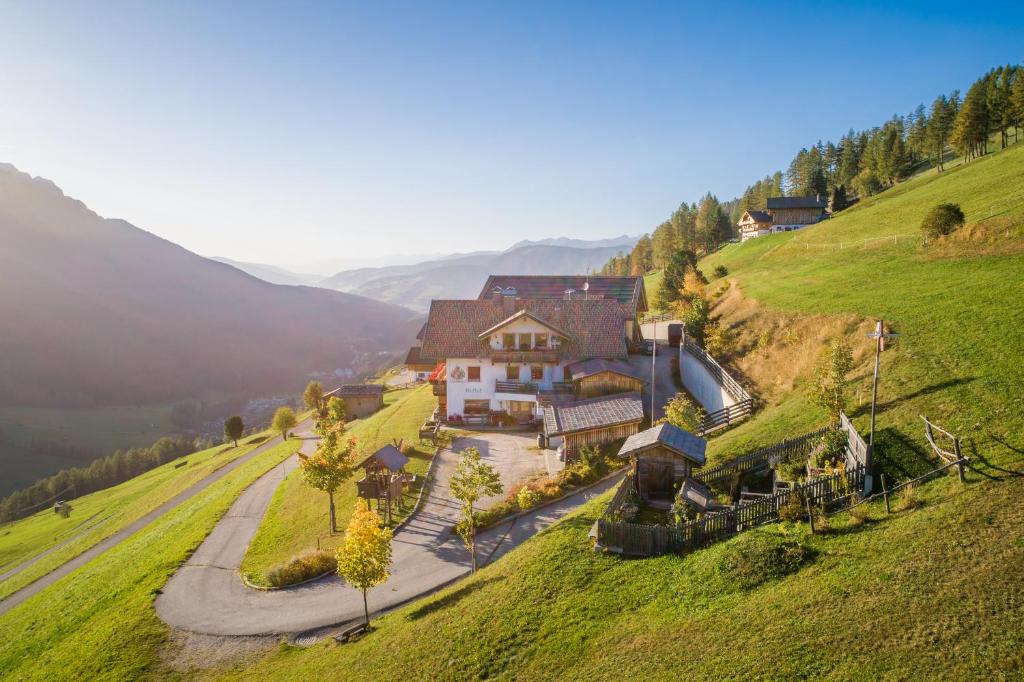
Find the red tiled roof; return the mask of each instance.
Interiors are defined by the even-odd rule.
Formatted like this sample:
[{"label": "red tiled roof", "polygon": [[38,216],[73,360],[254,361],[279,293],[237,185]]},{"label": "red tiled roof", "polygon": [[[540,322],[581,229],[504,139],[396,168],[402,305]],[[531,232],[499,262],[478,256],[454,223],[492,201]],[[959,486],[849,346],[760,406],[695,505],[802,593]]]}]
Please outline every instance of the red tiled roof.
[{"label": "red tiled roof", "polygon": [[[544,300],[519,300],[515,302],[517,311],[524,311],[566,332],[570,337],[559,349],[560,356],[568,361],[594,357],[627,358],[627,351],[621,306],[613,299],[566,300]],[[488,357],[494,352],[486,341],[479,338],[480,333],[491,328],[509,316],[501,300],[433,300],[423,336],[421,356],[424,360],[435,361],[459,357]]]},{"label": "red tiled roof", "polygon": [[[515,295],[524,299],[564,299],[566,290],[575,290],[574,297],[607,298],[627,305],[629,317],[634,317],[636,313],[648,310],[643,277],[637,276],[593,276],[582,275],[560,276],[536,275],[491,275],[484,284],[478,299],[489,299],[494,297],[496,289],[515,289]],[[588,290],[584,293],[583,286],[588,284]]]},{"label": "red tiled roof", "polygon": [[418,346],[412,346],[408,352],[404,364],[408,367],[433,367],[433,362],[424,360],[421,355],[421,348]]}]

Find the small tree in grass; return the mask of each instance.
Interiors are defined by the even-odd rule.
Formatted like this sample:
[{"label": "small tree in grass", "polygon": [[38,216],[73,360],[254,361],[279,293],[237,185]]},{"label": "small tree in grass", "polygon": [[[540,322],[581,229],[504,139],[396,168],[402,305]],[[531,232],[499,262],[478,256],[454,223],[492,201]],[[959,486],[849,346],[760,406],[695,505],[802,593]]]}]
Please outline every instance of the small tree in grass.
[{"label": "small tree in grass", "polygon": [[665,408],[665,416],[663,421],[696,434],[700,430],[700,425],[704,412],[703,408],[697,405],[684,393],[677,393],[667,404]]},{"label": "small tree in grass", "polygon": [[328,399],[322,414],[315,420],[315,429],[321,436],[325,436],[329,431],[340,429],[344,429],[345,422],[347,415],[346,406],[344,401],[336,396],[333,396]]},{"label": "small tree in grass", "polygon": [[471,553],[473,573],[477,570],[477,560],[475,543],[476,521],[473,505],[482,497],[500,494],[503,489],[499,474],[489,465],[482,461],[479,450],[473,446],[461,451],[461,459],[449,482],[449,490],[453,497],[462,503],[462,519],[455,528]]},{"label": "small tree in grass", "polygon": [[927,213],[921,224],[921,229],[926,238],[933,239],[943,235],[947,235],[964,225],[965,217],[958,204],[944,203],[936,206]]},{"label": "small tree in grass", "polygon": [[323,436],[314,455],[308,456],[299,453],[300,465],[305,481],[311,486],[328,494],[329,500],[329,517],[330,533],[337,531],[334,495],[340,486],[353,474],[355,467],[356,443],[355,439],[341,440],[343,430],[333,430]]},{"label": "small tree in grass", "polygon": [[847,376],[853,367],[853,356],[852,349],[843,337],[837,337],[829,345],[819,362],[815,371],[815,402],[827,411],[832,424],[838,423],[840,414],[846,407],[848,398],[848,380]]},{"label": "small tree in grass", "polygon": [[284,440],[288,439],[288,431],[297,425],[297,420],[294,412],[291,407],[281,406],[275,413],[272,420],[272,428],[281,433]]},{"label": "small tree in grass", "polygon": [[355,512],[348,526],[343,540],[337,552],[337,572],[348,584],[362,592],[363,598],[365,623],[369,626],[369,617],[367,596],[368,590],[387,581],[389,576],[392,557],[391,543],[392,533],[390,529],[381,527],[376,513],[360,506]]},{"label": "small tree in grass", "polygon": [[309,382],[303,394],[303,400],[307,408],[315,411],[319,411],[321,402],[323,398],[324,394],[322,386],[319,382],[314,380]]},{"label": "small tree in grass", "polygon": [[235,415],[228,418],[224,423],[224,433],[226,438],[234,442],[234,446],[237,447],[238,443],[238,439],[242,437],[244,430],[244,422],[240,416]]}]

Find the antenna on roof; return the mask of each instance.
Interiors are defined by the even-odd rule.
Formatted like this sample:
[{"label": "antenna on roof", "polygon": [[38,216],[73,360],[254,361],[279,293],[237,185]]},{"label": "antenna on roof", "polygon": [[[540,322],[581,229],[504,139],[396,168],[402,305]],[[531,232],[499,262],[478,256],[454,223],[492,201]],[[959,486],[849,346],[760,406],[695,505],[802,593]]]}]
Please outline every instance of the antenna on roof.
[{"label": "antenna on roof", "polygon": [[582,286],[584,293],[585,291],[585,298],[589,298],[589,278],[587,278],[584,283],[583,288]]}]

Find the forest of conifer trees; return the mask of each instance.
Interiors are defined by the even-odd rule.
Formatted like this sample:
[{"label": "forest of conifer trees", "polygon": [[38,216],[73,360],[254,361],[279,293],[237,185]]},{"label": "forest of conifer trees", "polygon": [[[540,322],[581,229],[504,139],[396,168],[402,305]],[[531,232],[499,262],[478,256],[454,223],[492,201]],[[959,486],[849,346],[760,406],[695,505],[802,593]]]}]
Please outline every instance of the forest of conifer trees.
[{"label": "forest of conifer trees", "polygon": [[959,91],[937,96],[928,108],[922,103],[905,116],[896,115],[879,126],[859,131],[851,129],[836,142],[818,142],[799,151],[786,169],[753,182],[738,198],[721,203],[710,191],[696,203],[684,203],[650,233],[641,238],[630,253],[622,253],[607,262],[599,274],[620,275],[640,275],[663,268],[675,252],[682,250],[697,254],[709,252],[736,235],[736,223],[746,209],[764,209],[768,197],[820,195],[828,196],[830,213],[839,212],[858,199],[876,194],[925,169],[936,168],[940,173],[951,157],[962,157],[968,162],[989,152],[992,138],[998,137],[1000,149],[1019,141],[1024,123],[1024,66],[1009,65],[994,68],[975,81],[962,97]]}]

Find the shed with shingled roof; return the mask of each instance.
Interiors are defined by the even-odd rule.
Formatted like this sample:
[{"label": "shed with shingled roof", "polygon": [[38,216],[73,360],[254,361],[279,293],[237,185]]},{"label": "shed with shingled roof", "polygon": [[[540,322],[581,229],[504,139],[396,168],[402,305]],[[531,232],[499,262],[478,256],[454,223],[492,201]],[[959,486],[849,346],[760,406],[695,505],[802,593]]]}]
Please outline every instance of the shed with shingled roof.
[{"label": "shed with shingled roof", "polygon": [[702,467],[706,460],[706,440],[668,423],[662,423],[629,437],[620,449],[619,457],[631,459],[636,490],[642,500],[673,500],[682,482],[690,478],[694,468]]},{"label": "shed with shingled roof", "polygon": [[551,440],[561,438],[566,460],[577,457],[581,449],[586,446],[597,446],[632,436],[637,433],[644,416],[641,393],[633,392],[562,403],[553,403],[544,409],[544,429],[550,445],[554,445]]}]

